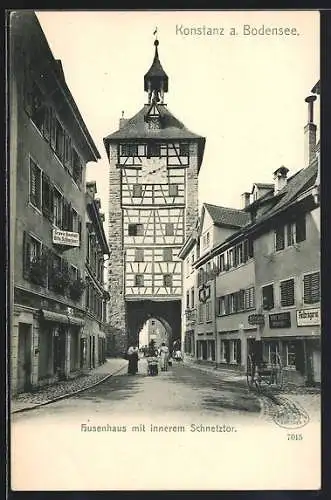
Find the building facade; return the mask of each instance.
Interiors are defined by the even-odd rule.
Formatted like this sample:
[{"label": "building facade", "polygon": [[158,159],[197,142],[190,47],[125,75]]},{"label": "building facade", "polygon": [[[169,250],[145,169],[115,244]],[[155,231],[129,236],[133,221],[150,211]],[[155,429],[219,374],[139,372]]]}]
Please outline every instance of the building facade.
[{"label": "building facade", "polygon": [[10,204],[11,222],[11,290],[12,310],[10,330],[11,370],[11,389],[15,393],[62,378],[70,377],[80,366],[80,338],[85,321],[85,310],[81,283],[85,273],[85,166],[87,162],[96,161],[100,156],[66,84],[61,62],[54,58],[34,12],[22,11],[11,15],[11,33],[9,51],[10,175],[11,195]]},{"label": "building facade", "polygon": [[[270,363],[279,355],[287,382],[315,384],[320,383],[320,253],[319,144],[316,140],[316,126],[313,122],[313,98],[309,97],[306,101],[309,107],[308,122],[305,127],[306,163],[304,168],[288,178],[288,169],[281,167],[275,171],[273,184],[253,184],[252,190],[242,195],[243,206],[241,210],[229,212],[222,207],[203,206],[199,230],[200,238],[189,238],[181,251],[181,258],[189,263],[189,257],[194,251],[198,258],[193,265],[195,272],[184,279],[184,289],[187,297],[195,275],[197,285],[195,294],[197,311],[194,333],[195,350],[194,359],[232,368],[246,369],[248,355],[259,350],[264,361]],[[231,234],[221,233],[220,220],[223,224],[228,213]],[[192,355],[191,348],[185,348],[186,354]],[[188,335],[188,326],[186,322],[184,334]],[[235,223],[241,226],[234,230]]]},{"label": "building facade", "polygon": [[97,193],[96,181],[86,182],[86,260],[85,264],[86,278],[85,301],[86,313],[85,324],[81,340],[81,359],[82,367],[94,368],[104,362],[106,358],[106,334],[107,312],[107,303],[110,297],[105,288],[105,258],[109,257],[109,249],[103,226],[104,218],[104,213],[100,212],[101,207],[101,203],[100,199],[95,197]]},{"label": "building facade", "polygon": [[117,350],[124,352],[128,342],[137,344],[139,332],[146,320],[153,317],[162,322],[168,334],[169,342],[180,337],[181,324],[182,268],[178,253],[187,236],[194,227],[198,213],[198,174],[202,160],[205,140],[187,129],[168,109],[163,97],[168,90],[168,78],[161,65],[158,53],[158,43],[156,39],[154,60],[151,67],[144,77],[144,89],[147,93],[147,103],[133,118],[120,120],[120,129],[106,137],[104,141],[110,163],[109,234],[112,256],[109,268],[110,313],[109,318],[110,324],[119,332],[117,336]]}]

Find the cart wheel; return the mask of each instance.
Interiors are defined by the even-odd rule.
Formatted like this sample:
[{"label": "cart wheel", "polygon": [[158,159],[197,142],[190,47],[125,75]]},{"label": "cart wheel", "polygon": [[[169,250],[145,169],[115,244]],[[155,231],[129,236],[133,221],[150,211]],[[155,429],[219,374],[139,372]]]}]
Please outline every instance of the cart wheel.
[{"label": "cart wheel", "polygon": [[252,356],[250,355],[248,355],[247,362],[247,367],[246,376],[247,384],[250,390],[253,386],[257,385],[256,384],[255,379],[253,371],[253,365]]}]

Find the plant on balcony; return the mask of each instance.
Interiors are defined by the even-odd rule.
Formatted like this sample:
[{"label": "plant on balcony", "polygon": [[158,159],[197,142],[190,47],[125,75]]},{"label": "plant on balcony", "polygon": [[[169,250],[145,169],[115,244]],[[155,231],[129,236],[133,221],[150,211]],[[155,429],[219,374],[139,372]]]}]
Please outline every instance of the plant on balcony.
[{"label": "plant on balcony", "polygon": [[48,265],[49,261],[49,253],[45,250],[38,256],[33,259],[30,265],[29,274],[31,282],[38,285],[45,286],[47,278]]},{"label": "plant on balcony", "polygon": [[71,282],[69,286],[69,294],[72,300],[76,301],[80,299],[86,287],[86,285],[85,281],[80,278],[78,278]]},{"label": "plant on balcony", "polygon": [[66,292],[71,282],[71,277],[70,272],[69,270],[64,268],[65,269],[53,270],[49,277],[49,281],[52,289],[53,290],[58,293],[64,295]]}]

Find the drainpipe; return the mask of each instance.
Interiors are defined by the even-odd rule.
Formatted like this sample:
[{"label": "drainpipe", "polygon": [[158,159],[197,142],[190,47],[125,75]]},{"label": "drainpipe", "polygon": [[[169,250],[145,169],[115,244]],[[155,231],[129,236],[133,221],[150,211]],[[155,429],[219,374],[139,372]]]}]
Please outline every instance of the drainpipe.
[{"label": "drainpipe", "polygon": [[216,282],[217,274],[218,273],[214,272],[213,287],[214,285],[214,301],[213,299],[214,305],[214,326],[215,346],[215,367],[217,370],[218,362],[218,343],[217,324],[216,305]]}]

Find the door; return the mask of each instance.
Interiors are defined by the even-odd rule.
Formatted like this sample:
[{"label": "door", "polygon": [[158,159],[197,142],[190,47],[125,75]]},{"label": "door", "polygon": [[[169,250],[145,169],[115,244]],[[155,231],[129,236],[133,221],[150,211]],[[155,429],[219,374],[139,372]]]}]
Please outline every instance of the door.
[{"label": "door", "polygon": [[18,332],[18,344],[17,385],[17,392],[25,392],[31,390],[31,374],[32,370],[31,355],[31,335],[32,325],[23,323],[19,323]]},{"label": "door", "polygon": [[65,366],[65,329],[63,326],[59,326],[57,330],[54,335],[54,373],[58,373],[59,377],[64,376]]}]

